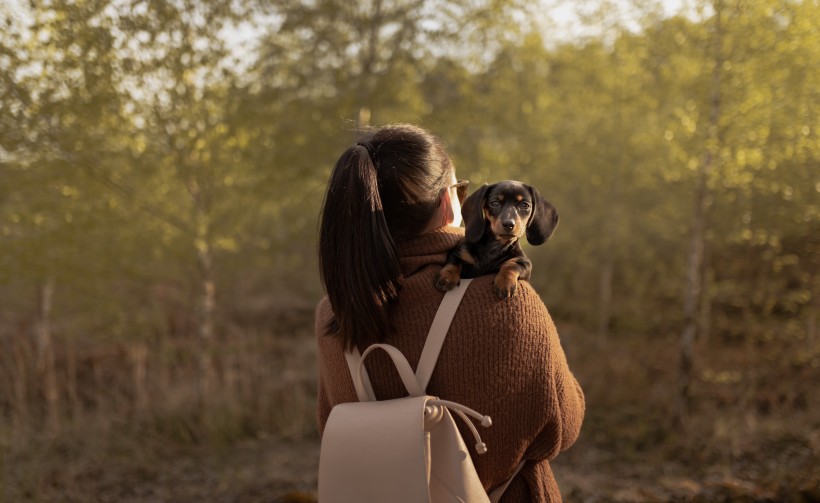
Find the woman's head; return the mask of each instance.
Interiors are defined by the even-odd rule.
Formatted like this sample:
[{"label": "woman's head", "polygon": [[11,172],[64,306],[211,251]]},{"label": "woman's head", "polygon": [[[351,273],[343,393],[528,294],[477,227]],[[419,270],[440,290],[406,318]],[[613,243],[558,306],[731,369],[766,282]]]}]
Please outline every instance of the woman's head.
[{"label": "woman's head", "polygon": [[426,130],[410,125],[400,124],[387,126],[369,131],[343,153],[333,168],[322,211],[319,242],[320,271],[335,317],[331,332],[340,335],[347,346],[358,342],[380,340],[389,330],[387,306],[397,297],[401,281],[401,271],[396,250],[396,242],[414,237],[429,229],[446,224],[441,209],[450,203],[448,187],[454,183],[454,168],[441,142]]}]

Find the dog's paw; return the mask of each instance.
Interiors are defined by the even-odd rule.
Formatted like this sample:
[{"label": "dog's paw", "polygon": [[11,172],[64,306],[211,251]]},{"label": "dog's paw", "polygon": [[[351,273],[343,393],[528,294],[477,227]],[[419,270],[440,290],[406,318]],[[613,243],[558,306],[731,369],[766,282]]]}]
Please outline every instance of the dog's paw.
[{"label": "dog's paw", "polygon": [[447,264],[439,273],[435,285],[437,289],[445,292],[451,290],[460,284],[460,272],[457,267]]},{"label": "dog's paw", "polygon": [[505,300],[514,296],[517,288],[517,278],[512,278],[506,275],[499,274],[495,277],[493,288],[500,300]]},{"label": "dog's paw", "polygon": [[460,279],[456,278],[455,279],[447,277],[444,275],[440,274],[435,284],[436,288],[444,292],[451,290],[456,287],[460,284]]}]

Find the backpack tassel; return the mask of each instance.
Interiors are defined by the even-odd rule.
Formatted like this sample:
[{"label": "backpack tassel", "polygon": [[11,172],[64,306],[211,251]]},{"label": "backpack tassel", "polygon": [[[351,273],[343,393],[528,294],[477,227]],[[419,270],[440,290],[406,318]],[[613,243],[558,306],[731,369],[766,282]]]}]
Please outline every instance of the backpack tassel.
[{"label": "backpack tassel", "polygon": [[[481,439],[479,434],[476,428],[467,416],[468,414],[481,421],[481,425],[486,428],[492,425],[491,416],[483,415],[472,409],[460,404],[446,400],[432,399],[426,403],[445,407],[453,411],[465,421],[476,441],[475,448],[478,454],[483,454],[487,452],[487,446]],[[426,415],[433,412],[425,410]]]}]

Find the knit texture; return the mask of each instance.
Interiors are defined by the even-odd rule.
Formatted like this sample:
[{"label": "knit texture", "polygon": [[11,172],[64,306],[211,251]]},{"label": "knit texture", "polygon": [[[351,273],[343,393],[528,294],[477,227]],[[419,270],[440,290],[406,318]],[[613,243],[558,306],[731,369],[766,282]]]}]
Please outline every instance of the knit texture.
[{"label": "knit texture", "polygon": [[[494,424],[479,431],[489,451],[481,456],[476,453],[467,427],[457,421],[485,490],[494,488],[509,478],[520,461],[528,461],[502,498],[502,503],[558,502],[562,499],[548,461],[573,444],[578,437],[585,409],[583,392],[569,368],[553,322],[539,296],[527,282],[521,281],[513,298],[499,301],[493,290],[493,274],[474,279],[467,289],[449,330],[427,390],[428,394],[459,403],[491,416]],[[399,255],[405,279],[397,302],[391,312],[391,321],[395,330],[384,342],[398,347],[415,370],[429,329],[444,294],[433,287],[436,275],[445,262],[447,253],[463,236],[463,229],[444,227],[399,244]],[[319,357],[318,421],[321,433],[334,404],[358,401],[339,338],[327,335],[327,327],[333,313],[326,296],[316,308],[316,329]],[[368,357],[365,364],[378,400],[399,398],[408,395],[389,358],[381,351]]]}]

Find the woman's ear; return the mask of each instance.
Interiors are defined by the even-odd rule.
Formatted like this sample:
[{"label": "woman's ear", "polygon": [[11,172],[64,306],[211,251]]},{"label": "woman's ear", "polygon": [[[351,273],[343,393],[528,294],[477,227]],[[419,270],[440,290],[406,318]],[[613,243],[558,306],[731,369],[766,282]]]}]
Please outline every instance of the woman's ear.
[{"label": "woman's ear", "polygon": [[444,226],[448,225],[454,222],[455,218],[455,214],[452,205],[450,190],[445,190],[441,198],[440,203],[439,210],[442,216],[442,221],[441,225]]},{"label": "woman's ear", "polygon": [[488,190],[492,186],[485,184],[466,198],[462,206],[462,215],[465,222],[465,237],[469,242],[476,243],[482,239],[486,226],[484,215],[484,207]]},{"label": "woman's ear", "polygon": [[530,218],[526,231],[527,241],[533,245],[540,245],[547,241],[553,233],[559,222],[559,217],[556,208],[539,193],[537,189],[531,186],[527,185],[532,197],[533,203],[533,212]]}]

